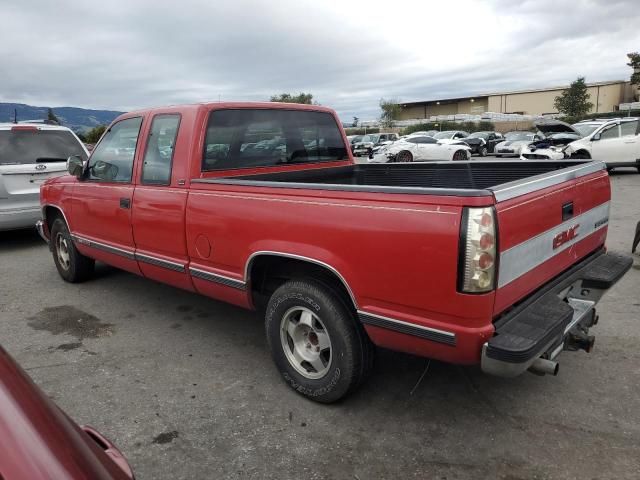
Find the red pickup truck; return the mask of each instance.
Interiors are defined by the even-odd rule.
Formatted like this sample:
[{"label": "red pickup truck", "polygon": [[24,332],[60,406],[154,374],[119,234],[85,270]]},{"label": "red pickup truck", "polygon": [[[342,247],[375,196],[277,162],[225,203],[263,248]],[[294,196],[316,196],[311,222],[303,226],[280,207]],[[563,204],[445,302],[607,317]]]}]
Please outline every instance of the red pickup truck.
[{"label": "red pickup truck", "polygon": [[267,340],[275,362],[284,379],[300,393],[323,403],[337,400],[357,387],[372,368],[374,345],[459,364],[480,364],[484,372],[511,377],[526,371],[557,374],[555,358],[564,349],[590,351],[594,339],[587,332],[597,320],[594,307],[600,296],[630,268],[632,258],[604,251],[610,204],[610,185],[604,162],[576,161],[454,162],[355,164],[336,113],[324,107],[266,103],[215,103],[150,109],[123,114],[111,125],[86,162],[72,156],[68,162],[69,175],[46,181],[41,190],[43,220],[37,227],[50,244],[56,268],[64,280],[76,283],[90,277],[95,259],[134,273],[250,309],[264,309]]}]

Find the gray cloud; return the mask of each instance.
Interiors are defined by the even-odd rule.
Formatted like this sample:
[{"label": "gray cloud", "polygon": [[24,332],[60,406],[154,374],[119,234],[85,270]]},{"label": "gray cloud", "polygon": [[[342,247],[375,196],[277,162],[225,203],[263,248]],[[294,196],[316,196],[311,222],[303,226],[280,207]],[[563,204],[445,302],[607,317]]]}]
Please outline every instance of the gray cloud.
[{"label": "gray cloud", "polygon": [[636,0],[619,1],[524,1],[497,0],[481,3],[468,0],[437,2],[351,2],[298,0],[213,2],[201,0],[174,2],[111,1],[98,5],[85,2],[13,2],[4,6],[0,29],[0,58],[2,62],[0,100],[59,106],[66,105],[127,110],[146,106],[212,100],[264,100],[274,93],[309,91],[323,104],[336,108],[345,120],[354,115],[369,119],[377,115],[379,97],[392,97],[407,101],[568,83],[580,74],[590,81],[627,78],[626,53],[640,49],[639,13]]}]

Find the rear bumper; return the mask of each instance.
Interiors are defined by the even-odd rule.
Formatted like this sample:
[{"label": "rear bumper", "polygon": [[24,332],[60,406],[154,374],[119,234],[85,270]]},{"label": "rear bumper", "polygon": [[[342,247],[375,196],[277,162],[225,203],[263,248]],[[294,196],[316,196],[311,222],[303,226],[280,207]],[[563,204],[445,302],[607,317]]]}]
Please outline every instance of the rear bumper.
[{"label": "rear bumper", "polygon": [[495,335],[483,345],[481,359],[482,370],[489,374],[506,377],[514,377],[526,371],[539,359],[552,360],[563,350],[589,349],[593,342],[593,337],[588,336],[588,329],[597,323],[595,306],[605,292],[619,280],[629,269],[633,262],[632,258],[621,254],[599,251],[581,262],[548,284],[495,322]]},{"label": "rear bumper", "polygon": [[39,205],[38,207],[18,208],[7,209],[5,208],[0,208],[0,231],[18,229],[32,227],[36,222],[42,218],[42,214]]},{"label": "rear bumper", "polygon": [[49,243],[48,232],[46,232],[46,225],[44,221],[42,220],[38,220],[35,224],[36,229],[39,234],[42,238],[47,244]]}]

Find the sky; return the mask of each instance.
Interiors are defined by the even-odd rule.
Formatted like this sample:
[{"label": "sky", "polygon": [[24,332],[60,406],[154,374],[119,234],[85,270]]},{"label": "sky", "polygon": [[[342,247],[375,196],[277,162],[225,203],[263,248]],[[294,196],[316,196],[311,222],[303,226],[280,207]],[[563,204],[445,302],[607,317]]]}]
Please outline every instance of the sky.
[{"label": "sky", "polygon": [[311,92],[318,103],[336,109],[343,120],[377,118],[381,97],[406,102],[518,89],[564,85],[583,75],[589,82],[630,78],[626,54],[640,49],[640,11],[637,0],[486,0],[407,1],[313,0],[176,0],[170,1],[110,0],[105,2],[31,1],[0,0],[0,102],[15,102],[41,106],[71,106],[125,111],[145,107],[216,100],[263,101],[280,92]]}]

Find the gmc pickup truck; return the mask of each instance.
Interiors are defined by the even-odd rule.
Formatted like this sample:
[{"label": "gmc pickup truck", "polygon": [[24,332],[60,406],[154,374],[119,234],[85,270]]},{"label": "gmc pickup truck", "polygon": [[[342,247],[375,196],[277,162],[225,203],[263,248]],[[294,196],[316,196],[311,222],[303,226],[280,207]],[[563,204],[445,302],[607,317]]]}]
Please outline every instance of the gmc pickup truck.
[{"label": "gmc pickup truck", "polygon": [[324,107],[266,103],[214,103],[151,109],[127,113],[114,120],[85,163],[78,157],[68,158],[68,175],[46,181],[41,190],[42,221],[36,226],[50,246],[59,275],[69,283],[89,279],[96,260],[146,277],[250,309],[264,310],[267,341],[277,368],[287,383],[299,393],[320,402],[334,402],[355,389],[371,370],[375,345],[457,364],[479,364],[486,373],[513,377],[527,371],[558,374],[557,355],[563,350],[591,350],[595,338],[588,331],[598,320],[594,307],[600,298],[631,266],[632,258],[605,251],[610,205],[610,184],[604,163],[587,161],[445,162],[384,164],[355,164],[336,113]]}]

